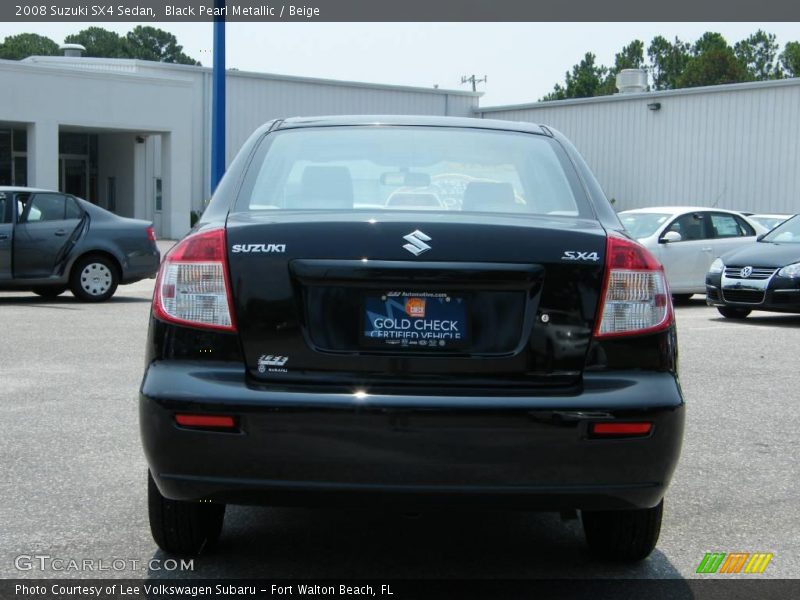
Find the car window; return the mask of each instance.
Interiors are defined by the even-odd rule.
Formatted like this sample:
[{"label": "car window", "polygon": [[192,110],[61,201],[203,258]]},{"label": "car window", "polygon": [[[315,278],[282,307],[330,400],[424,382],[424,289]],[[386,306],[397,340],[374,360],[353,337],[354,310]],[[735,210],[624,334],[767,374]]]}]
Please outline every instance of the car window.
[{"label": "car window", "polygon": [[7,223],[11,222],[10,207],[11,209],[11,201],[7,194],[0,192],[0,223]]},{"label": "car window", "polygon": [[755,236],[756,232],[754,228],[742,218],[735,215],[734,217],[742,230],[744,236]]},{"label": "car window", "polygon": [[711,213],[710,217],[711,221],[711,231],[714,238],[725,238],[742,237],[748,235],[743,226],[743,224],[738,221],[734,215],[721,213]]},{"label": "car window", "polygon": [[646,213],[622,212],[619,216],[625,228],[631,236],[638,239],[649,237],[655,233],[671,216],[669,213]]},{"label": "car window", "polygon": [[30,199],[30,193],[16,193],[17,215],[17,222],[22,222],[26,206]]},{"label": "car window", "polygon": [[23,215],[24,221],[29,223],[38,222],[59,221],[65,219],[66,203],[66,197],[60,194],[50,193],[37,193],[32,195],[28,201],[27,213]]},{"label": "car window", "polygon": [[75,199],[71,197],[66,197],[66,204],[65,219],[79,219],[83,217],[83,212]]},{"label": "car window", "polygon": [[681,241],[689,241],[707,239],[704,223],[705,219],[703,213],[688,213],[675,219],[665,231],[675,231],[681,235]]},{"label": "car window", "polygon": [[800,243],[800,214],[785,221],[780,225],[764,236],[763,240],[767,242],[786,243]]},{"label": "car window", "polygon": [[574,168],[558,143],[546,136],[511,132],[433,127],[359,127],[355,126],[290,129],[268,135],[260,147],[246,176],[238,208],[245,211],[280,210],[426,210],[476,212],[548,214],[563,216],[589,216],[591,212]]}]

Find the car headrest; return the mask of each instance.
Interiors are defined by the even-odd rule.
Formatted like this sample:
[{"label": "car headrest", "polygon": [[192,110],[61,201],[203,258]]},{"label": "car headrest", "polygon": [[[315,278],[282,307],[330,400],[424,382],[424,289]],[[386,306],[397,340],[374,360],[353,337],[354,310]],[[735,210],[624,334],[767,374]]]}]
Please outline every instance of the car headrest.
[{"label": "car headrest", "polygon": [[510,183],[500,182],[490,182],[472,181],[466,187],[462,204],[462,211],[499,211],[504,212],[519,211],[524,208],[516,202],[513,187]]},{"label": "car headrest", "polygon": [[442,204],[439,198],[436,194],[425,192],[413,193],[415,192],[395,192],[386,200],[386,207],[405,207],[438,208],[442,208]]},{"label": "car headrest", "polygon": [[290,208],[337,208],[348,209],[353,208],[353,186],[351,174],[347,167],[337,166],[308,166],[303,171],[302,178],[301,193],[292,200]]}]

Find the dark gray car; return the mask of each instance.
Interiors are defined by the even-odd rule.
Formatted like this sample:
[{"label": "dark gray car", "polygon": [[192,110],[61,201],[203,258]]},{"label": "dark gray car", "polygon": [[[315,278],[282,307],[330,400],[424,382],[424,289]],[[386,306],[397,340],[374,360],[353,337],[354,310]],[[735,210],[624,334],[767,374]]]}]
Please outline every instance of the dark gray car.
[{"label": "dark gray car", "polygon": [[0,186],[0,290],[29,290],[45,297],[55,297],[69,288],[79,300],[94,302],[106,301],[114,294],[119,284],[128,284],[155,275],[161,261],[152,224],[146,221],[121,217],[83,200],[64,193],[32,188]]}]

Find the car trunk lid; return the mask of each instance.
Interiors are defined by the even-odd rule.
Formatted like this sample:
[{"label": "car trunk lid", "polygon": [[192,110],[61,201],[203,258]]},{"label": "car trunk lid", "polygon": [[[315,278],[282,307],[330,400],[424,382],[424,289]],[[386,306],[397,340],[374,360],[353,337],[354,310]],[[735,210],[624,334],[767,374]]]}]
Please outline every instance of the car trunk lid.
[{"label": "car trunk lid", "polygon": [[602,284],[606,234],[597,222],[575,218],[396,212],[389,213],[299,212],[231,214],[227,228],[228,258],[236,318],[249,374],[259,383],[365,388],[372,386],[458,388],[466,392],[491,388],[526,389],[537,386],[567,386],[578,382],[594,327]]}]

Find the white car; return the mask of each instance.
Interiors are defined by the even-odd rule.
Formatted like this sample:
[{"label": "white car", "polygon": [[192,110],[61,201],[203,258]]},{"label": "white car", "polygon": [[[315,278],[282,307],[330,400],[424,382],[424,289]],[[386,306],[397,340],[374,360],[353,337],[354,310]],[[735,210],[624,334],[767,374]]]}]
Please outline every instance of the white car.
[{"label": "white car", "polygon": [[751,221],[759,224],[769,230],[773,229],[793,216],[790,214],[753,214],[746,217]]},{"label": "white car", "polygon": [[619,216],[628,233],[649,249],[664,266],[671,292],[676,300],[686,300],[696,293],[705,293],[705,277],[712,262],[721,255],[740,246],[754,243],[758,235],[768,232],[766,228],[737,212],[707,207],[678,207],[670,206],[637,209],[621,212]]}]

